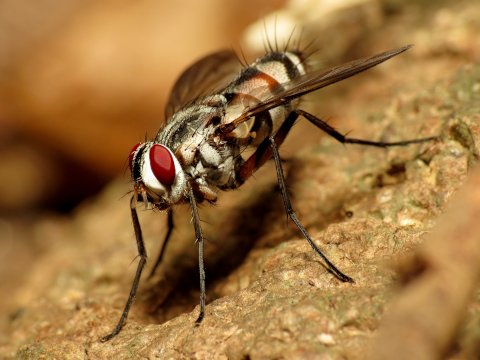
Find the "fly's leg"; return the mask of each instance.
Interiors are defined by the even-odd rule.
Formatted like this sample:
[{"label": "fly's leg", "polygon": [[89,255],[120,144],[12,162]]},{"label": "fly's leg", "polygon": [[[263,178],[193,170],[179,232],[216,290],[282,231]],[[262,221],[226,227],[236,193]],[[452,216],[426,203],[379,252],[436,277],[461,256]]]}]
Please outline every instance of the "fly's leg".
[{"label": "fly's leg", "polygon": [[417,139],[408,140],[393,142],[379,142],[346,137],[331,126],[321,119],[309,113],[299,109],[294,111],[305,118],[310,122],[340,142],[344,144],[348,143],[353,144],[365,145],[370,146],[380,147],[403,146],[411,144],[420,143],[436,140],[439,138],[436,136]]},{"label": "fly's leg", "polygon": [[301,224],[292,208],[287,192],[279,154],[278,153],[278,148],[283,142],[288,133],[291,129],[299,115],[297,112],[291,112],[275,134],[269,138],[265,139],[257,148],[256,152],[249,157],[237,173],[237,178],[239,182],[245,181],[260,167],[273,156],[275,162],[279,186],[281,191],[284,204],[287,214],[301,232],[317,254],[324,260],[327,265],[329,270],[340,280],[346,282],[353,282],[353,279],[343,273],[333,265],[330,261],[315,244],[304,227]]},{"label": "fly's leg", "polygon": [[276,134],[264,140],[257,148],[256,152],[249,157],[238,171],[236,175],[237,181],[240,184],[247,180],[254,172],[273,156],[275,162],[278,182],[287,214],[297,227],[314,250],[324,261],[327,265],[329,270],[340,280],[346,282],[354,282],[352,278],[342,273],[322,252],[315,244],[306,230],[301,223],[293,210],[286,188],[280,157],[278,152],[278,148],[283,142],[298,116],[302,116],[319,128],[342,143],[348,143],[380,147],[400,146],[431,141],[438,139],[438,137],[432,137],[394,142],[379,142],[346,137],[324,121],[311,114],[299,109],[296,109],[290,113],[279,129]]},{"label": "fly's leg", "polygon": [[275,164],[278,183],[282,196],[284,206],[288,216],[294,223],[313,249],[323,260],[327,265],[328,270],[336,276],[340,280],[344,282],[355,282],[352,278],[346,275],[337,268],[323,253],[313,241],[304,226],[301,224],[292,207],[287,190],[284,176],[281,164],[281,162],[275,138],[272,135],[269,140],[272,151]]},{"label": "fly's leg", "polygon": [[152,269],[148,277],[151,278],[154,274],[162,260],[167,246],[168,240],[169,242],[174,227],[173,216],[173,210],[170,208],[168,211],[167,227],[168,227],[167,233],[165,237],[158,256]]},{"label": "fly's leg", "polygon": [[113,331],[109,334],[101,338],[101,342],[105,342],[116,336],[121,330],[125,324],[129,313],[130,308],[136,296],[141,275],[147,260],[147,254],[145,248],[140,224],[135,206],[135,200],[133,195],[130,202],[131,215],[134,229],[138,252],[139,257],[140,257],[136,272],[127,301],[121,316],[118,322]]},{"label": "fly's leg", "polygon": [[[252,174],[269,160],[272,156],[272,150],[269,139],[267,138],[260,143],[256,150],[244,163],[237,172],[236,177],[238,183],[241,184],[247,180]],[[277,146],[280,146],[283,142],[299,116],[296,112],[291,112],[282,124],[273,137]]]},{"label": "fly's leg", "polygon": [[203,237],[198,210],[193,190],[191,186],[189,188],[189,198],[192,211],[192,215],[195,232],[196,240],[198,247],[199,268],[200,288],[200,310],[199,315],[195,323],[198,325],[201,323],[204,317],[205,309],[205,300],[206,296],[205,285],[204,253],[204,244]]}]

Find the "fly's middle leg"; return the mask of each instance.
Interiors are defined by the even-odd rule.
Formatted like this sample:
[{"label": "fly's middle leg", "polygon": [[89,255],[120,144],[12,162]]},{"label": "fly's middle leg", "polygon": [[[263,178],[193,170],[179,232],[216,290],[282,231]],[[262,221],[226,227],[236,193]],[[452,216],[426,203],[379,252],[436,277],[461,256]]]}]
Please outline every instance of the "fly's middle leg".
[{"label": "fly's middle leg", "polygon": [[237,177],[241,183],[246,180],[261,166],[268,160],[273,157],[276,167],[278,184],[280,188],[285,209],[289,218],[292,220],[313,249],[323,260],[326,264],[329,271],[335,275],[340,280],[344,282],[353,282],[353,279],[346,275],[337,268],[323,253],[313,241],[307,231],[300,222],[293,209],[286,189],[285,179],[283,173],[280,156],[279,157],[278,149],[293,126],[299,115],[295,110],[289,114],[276,133],[270,137],[265,139],[258,147],[255,153],[250,156],[237,173]]}]

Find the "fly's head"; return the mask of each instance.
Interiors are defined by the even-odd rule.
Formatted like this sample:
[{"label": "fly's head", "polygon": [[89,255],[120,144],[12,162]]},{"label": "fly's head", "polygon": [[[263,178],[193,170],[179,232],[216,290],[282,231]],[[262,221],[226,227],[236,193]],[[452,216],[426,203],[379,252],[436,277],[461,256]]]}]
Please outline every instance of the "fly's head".
[{"label": "fly's head", "polygon": [[187,189],[187,181],[186,176],[177,158],[169,148],[163,145],[152,142],[146,142],[135,145],[132,149],[129,156],[129,165],[132,178],[134,181],[134,195],[136,199],[142,198],[146,205],[151,204],[157,209],[164,210],[177,203],[182,202]]}]

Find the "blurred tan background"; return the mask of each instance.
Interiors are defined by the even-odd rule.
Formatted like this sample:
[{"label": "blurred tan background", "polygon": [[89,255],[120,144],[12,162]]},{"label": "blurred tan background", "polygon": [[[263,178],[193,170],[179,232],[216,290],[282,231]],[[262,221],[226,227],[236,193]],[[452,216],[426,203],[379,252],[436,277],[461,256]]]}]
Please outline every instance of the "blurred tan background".
[{"label": "blurred tan background", "polygon": [[182,70],[190,63],[207,52],[230,47],[239,42],[244,27],[282,5],[282,1],[255,2],[249,1],[240,2],[215,0],[201,1],[48,1],[14,0],[0,2],[0,164],[0,211],[19,211],[45,206],[60,210],[67,210],[85,196],[97,190],[109,179],[123,173],[130,148],[147,135],[154,136],[163,119],[163,107],[173,82]]},{"label": "blurred tan background", "polygon": [[[361,75],[308,96],[302,106],[357,138],[395,140],[441,134],[443,139],[417,156],[415,147],[387,151],[334,144],[310,124],[298,123],[282,150],[282,156],[293,160],[293,171],[286,172],[302,222],[332,255],[355,269],[356,287],[342,289],[310,257],[311,248],[283,223],[283,210],[274,183],[275,172],[263,171],[239,191],[223,194],[219,206],[201,208],[210,251],[206,259],[212,263],[241,244],[256,245],[239,267],[218,274],[234,276],[215,281],[209,263],[209,302],[218,299],[227,303],[251,317],[250,308],[236,304],[237,293],[243,294],[245,277],[253,284],[266,277],[273,284],[287,273],[300,280],[287,293],[320,299],[330,299],[313,320],[308,310],[297,331],[280,333],[303,341],[286,340],[282,346],[299,351],[319,345],[335,349],[329,338],[305,338],[305,326],[328,325],[333,318],[347,314],[333,334],[343,359],[354,353],[377,332],[378,323],[398,276],[389,267],[397,255],[409,252],[431,228],[455,191],[462,186],[470,165],[478,158],[479,108],[478,62],[480,58],[480,5],[470,0],[278,0],[262,1],[204,0],[66,1],[0,0],[0,279],[0,354],[28,355],[31,348],[61,353],[72,347],[83,359],[88,349],[92,357],[110,349],[95,342],[117,318],[133,274],[136,251],[128,208],[126,159],[134,143],[155,135],[163,120],[164,104],[174,81],[187,66],[208,52],[231,47],[251,61],[263,51],[265,34],[281,43],[296,29],[307,45],[311,40],[318,51],[311,59],[315,66],[325,67],[411,43],[415,48]],[[161,326],[164,320],[191,313],[198,302],[197,285],[187,286],[188,296],[175,291],[179,261],[190,251],[190,263],[196,266],[197,256],[188,224],[190,216],[186,207],[164,267],[166,284],[151,283],[165,298],[169,287],[181,301],[161,308],[158,313],[150,316],[140,295],[127,329],[143,331],[139,323]],[[143,210],[140,215],[149,254],[154,256],[165,228],[163,215]],[[465,331],[475,352],[477,348],[478,293],[467,318],[475,325]],[[277,340],[277,327],[270,337],[262,338],[265,326],[254,324],[255,351]],[[195,339],[207,347],[214,334],[212,327],[204,326],[206,334]],[[218,330],[218,344],[236,337]],[[231,346],[245,359],[243,340]],[[266,254],[264,268],[257,263],[258,254]],[[184,317],[186,333],[190,334],[192,322]],[[157,345],[175,343],[162,339],[148,342]],[[195,348],[199,344],[186,337],[185,345]],[[311,279],[326,286],[311,288]],[[288,297],[272,295],[272,299],[291,301]],[[391,193],[393,200],[386,204],[384,194]],[[259,290],[250,294],[255,300],[261,297]],[[283,311],[274,311],[274,322]],[[184,271],[191,280],[194,272]],[[217,321],[215,327],[229,322]],[[301,351],[297,358],[307,358]]]}]

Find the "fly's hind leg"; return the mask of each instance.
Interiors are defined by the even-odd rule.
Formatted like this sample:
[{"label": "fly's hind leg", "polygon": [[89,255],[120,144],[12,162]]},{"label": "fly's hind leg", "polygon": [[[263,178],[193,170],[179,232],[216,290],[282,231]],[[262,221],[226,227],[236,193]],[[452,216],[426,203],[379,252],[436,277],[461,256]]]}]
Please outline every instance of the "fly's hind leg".
[{"label": "fly's hind leg", "polygon": [[347,137],[339,132],[323,120],[309,113],[299,109],[294,111],[305,118],[314,125],[328,134],[340,142],[346,145],[346,143],[380,147],[405,146],[411,144],[421,143],[436,140],[439,138],[438,136],[415,139],[393,142],[389,142],[373,141],[353,138]]}]

